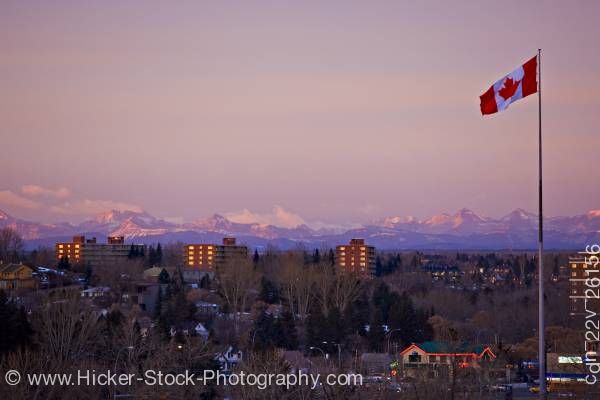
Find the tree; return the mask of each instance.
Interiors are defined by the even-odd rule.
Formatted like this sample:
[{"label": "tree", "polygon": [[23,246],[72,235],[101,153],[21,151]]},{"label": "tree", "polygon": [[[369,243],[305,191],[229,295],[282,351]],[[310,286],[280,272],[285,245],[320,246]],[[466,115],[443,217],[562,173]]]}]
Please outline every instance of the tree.
[{"label": "tree", "polygon": [[262,277],[261,284],[260,299],[266,303],[272,304],[276,303],[280,301],[279,289],[272,281],[265,277]]},{"label": "tree", "polygon": [[280,343],[281,347],[290,350],[294,350],[298,348],[298,343],[297,332],[294,320],[292,313],[287,309],[281,316],[279,320],[281,334]]},{"label": "tree", "polygon": [[86,282],[89,282],[93,274],[93,270],[91,265],[89,264],[90,263],[86,264],[84,272]]},{"label": "tree", "polygon": [[68,256],[65,255],[60,258],[58,263],[57,264],[57,268],[59,269],[70,270],[71,268],[71,267]]},{"label": "tree", "polygon": [[319,264],[321,260],[321,258],[320,253],[318,249],[315,249],[314,253],[313,254],[312,260],[313,264]]},{"label": "tree", "polygon": [[318,278],[317,268],[312,265],[305,265],[297,254],[289,254],[284,257],[283,264],[277,271],[277,280],[280,287],[282,296],[286,299],[295,319],[298,315],[300,319],[306,318],[314,297],[313,290],[315,284]]},{"label": "tree", "polygon": [[133,243],[132,243],[129,250],[128,255],[128,259],[130,259],[137,258],[139,255],[137,248],[135,247]]},{"label": "tree", "polygon": [[282,339],[282,334],[281,327],[272,315],[267,313],[263,310],[255,320],[252,332],[252,344],[254,348],[264,351],[278,346]]},{"label": "tree", "polygon": [[4,290],[0,290],[0,356],[10,351],[14,351],[21,347],[29,346],[31,343],[31,339],[33,332],[25,311],[22,307],[18,307],[9,299]]},{"label": "tree", "polygon": [[361,280],[356,274],[332,269],[328,264],[321,264],[315,280],[315,294],[322,307],[322,312],[327,316],[330,309],[337,308],[343,315],[351,303],[359,297],[361,286]]},{"label": "tree", "polygon": [[165,269],[162,269],[158,276],[158,282],[161,284],[168,284],[170,281],[170,277],[168,273]]},{"label": "tree", "polygon": [[0,229],[0,261],[3,261],[5,263],[15,262],[19,261],[19,258],[22,253],[24,245],[22,237],[18,233],[17,231],[11,228],[7,227]]},{"label": "tree", "polygon": [[155,253],[155,264],[159,266],[163,265],[162,264],[163,256],[162,248],[160,243],[158,243]]},{"label": "tree", "polygon": [[252,264],[248,259],[241,259],[231,260],[218,268],[216,276],[220,294],[224,300],[228,308],[229,312],[238,313],[244,312],[247,308],[251,289],[255,289],[258,285],[260,277]]}]

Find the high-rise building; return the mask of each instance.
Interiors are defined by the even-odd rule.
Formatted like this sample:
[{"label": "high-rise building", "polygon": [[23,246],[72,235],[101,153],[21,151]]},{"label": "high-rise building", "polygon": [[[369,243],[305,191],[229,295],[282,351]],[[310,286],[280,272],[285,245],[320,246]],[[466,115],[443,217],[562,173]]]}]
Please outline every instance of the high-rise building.
[{"label": "high-rise building", "polygon": [[185,265],[189,268],[195,268],[211,270],[232,260],[239,259],[246,259],[248,256],[248,246],[236,245],[236,239],[232,237],[224,237],[221,245],[213,244],[188,244],[184,246],[184,257]]},{"label": "high-rise building", "polygon": [[569,287],[570,315],[573,320],[578,321],[583,321],[585,317],[585,301],[586,279],[594,277],[594,275],[588,275],[587,270],[593,267],[585,263],[585,259],[582,257],[571,257],[569,260]]},{"label": "high-rise building", "polygon": [[[598,301],[596,297],[597,288],[594,288],[595,281],[589,281],[587,279],[600,278],[600,273],[590,271],[594,270],[598,270],[600,266],[595,266],[586,262],[584,257],[571,257],[569,260],[569,292],[570,313],[571,321],[571,327],[582,331],[586,329],[586,316],[590,315],[590,312],[597,312]],[[593,336],[585,336],[585,352],[596,352],[600,351],[600,341],[596,340]],[[590,291],[586,293],[587,289],[591,289]]]},{"label": "high-rise building", "polygon": [[336,246],[336,266],[343,271],[353,272],[368,276],[374,275],[375,271],[375,247],[366,245],[364,239],[351,239],[349,244]]},{"label": "high-rise building", "polygon": [[133,245],[135,253],[145,251],[145,245],[135,244],[125,244],[123,236],[109,236],[106,243],[98,243],[95,237],[87,240],[83,235],[73,236],[72,242],[55,243],[56,258],[60,260],[66,257],[70,263],[80,263],[93,266],[106,265],[112,265],[127,259]]}]

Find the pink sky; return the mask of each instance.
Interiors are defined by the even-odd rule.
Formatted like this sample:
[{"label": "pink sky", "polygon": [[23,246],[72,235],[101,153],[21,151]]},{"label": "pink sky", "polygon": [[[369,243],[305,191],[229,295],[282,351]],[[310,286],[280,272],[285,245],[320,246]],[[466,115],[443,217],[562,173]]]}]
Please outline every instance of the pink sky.
[{"label": "pink sky", "polygon": [[550,215],[576,214],[600,207],[600,174],[597,151],[600,146],[600,52],[599,1],[481,2],[200,2],[61,1],[47,2],[4,1],[0,7],[0,135],[0,208],[18,217],[51,221],[80,219],[83,215],[107,208],[142,208],[160,217],[192,219],[217,212],[267,219],[287,210],[309,221],[340,223],[366,222],[387,215],[426,215],[468,207],[486,215],[500,216],[518,207],[536,211],[537,99],[533,96],[512,105],[508,111],[487,118],[480,117],[478,96],[495,81],[543,49],[542,67],[544,98],[546,212]]}]

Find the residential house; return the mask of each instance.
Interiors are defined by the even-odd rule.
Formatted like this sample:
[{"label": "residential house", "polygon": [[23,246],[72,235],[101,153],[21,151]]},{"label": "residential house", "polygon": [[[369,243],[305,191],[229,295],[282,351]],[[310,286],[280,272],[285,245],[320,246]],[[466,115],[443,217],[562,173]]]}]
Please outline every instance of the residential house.
[{"label": "residential house", "polygon": [[96,298],[103,297],[109,294],[111,289],[109,288],[111,287],[93,287],[81,291],[81,297],[86,298]]},{"label": "residential house", "polygon": [[202,284],[203,281],[208,282],[213,279],[214,275],[213,271],[209,271],[198,269],[183,268],[182,272],[183,280],[185,284]]},{"label": "residential house", "polygon": [[36,287],[36,282],[32,275],[34,271],[31,267],[20,263],[18,264],[0,264],[0,289],[8,290],[25,289],[31,289]]},{"label": "residential house", "polygon": [[289,373],[295,374],[300,372],[305,373],[309,373],[313,367],[313,363],[300,351],[294,350],[281,350],[280,353],[285,362],[289,368]]},{"label": "residential house", "polygon": [[431,377],[435,376],[442,371],[451,372],[456,368],[479,368],[483,363],[492,361],[496,359],[496,355],[489,346],[483,345],[472,345],[465,343],[454,345],[442,342],[432,341],[416,344],[415,342],[400,352],[400,360],[403,367],[404,376],[408,376],[415,375],[411,372],[421,369],[426,369]]},{"label": "residential house", "polygon": [[222,372],[227,374],[232,372],[236,365],[242,361],[243,354],[241,350],[236,349],[232,346],[227,346],[224,350],[220,352],[215,355],[214,359],[219,365]]},{"label": "residential house", "polygon": [[360,368],[361,372],[365,375],[380,375],[387,374],[390,370],[390,366],[392,362],[392,358],[389,354],[385,353],[363,353],[360,358]]},{"label": "residential house", "polygon": [[152,315],[154,314],[159,290],[161,290],[164,295],[166,288],[166,284],[159,284],[158,282],[146,281],[136,281],[131,286],[130,290],[122,295],[122,302],[124,306],[131,305],[138,305],[140,309]]},{"label": "residential house", "polygon": [[171,278],[172,274],[166,268],[162,267],[155,266],[150,268],[143,271],[143,276],[144,280],[152,282],[156,282],[167,283]]},{"label": "residential house", "polygon": [[218,304],[209,302],[201,301],[197,301],[195,304],[196,309],[196,313],[199,315],[207,315],[205,316],[214,315],[218,315],[220,312],[220,307]]}]

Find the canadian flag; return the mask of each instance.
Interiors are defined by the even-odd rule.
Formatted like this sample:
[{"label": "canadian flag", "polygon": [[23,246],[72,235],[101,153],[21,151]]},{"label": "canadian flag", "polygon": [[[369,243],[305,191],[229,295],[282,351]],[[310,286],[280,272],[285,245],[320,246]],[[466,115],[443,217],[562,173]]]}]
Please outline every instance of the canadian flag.
[{"label": "canadian flag", "polygon": [[491,114],[507,109],[510,104],[515,101],[537,92],[537,55],[526,62],[521,66],[496,82],[480,97],[481,104],[480,104],[482,115]]}]

